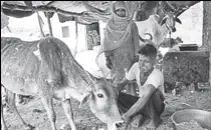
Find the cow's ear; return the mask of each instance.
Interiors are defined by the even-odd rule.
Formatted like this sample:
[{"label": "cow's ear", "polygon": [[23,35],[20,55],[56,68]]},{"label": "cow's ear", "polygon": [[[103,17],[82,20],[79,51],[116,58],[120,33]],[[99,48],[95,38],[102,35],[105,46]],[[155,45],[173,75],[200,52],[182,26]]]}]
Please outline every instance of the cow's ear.
[{"label": "cow's ear", "polygon": [[166,22],[166,18],[164,18],[161,22],[161,26]]},{"label": "cow's ear", "polygon": [[182,24],[181,20],[179,18],[175,18],[175,21],[181,24]]},{"label": "cow's ear", "polygon": [[79,108],[83,108],[81,107],[83,106],[88,102],[90,102],[88,101],[92,98],[93,94],[94,93],[90,92],[84,95],[83,96],[79,106]]}]

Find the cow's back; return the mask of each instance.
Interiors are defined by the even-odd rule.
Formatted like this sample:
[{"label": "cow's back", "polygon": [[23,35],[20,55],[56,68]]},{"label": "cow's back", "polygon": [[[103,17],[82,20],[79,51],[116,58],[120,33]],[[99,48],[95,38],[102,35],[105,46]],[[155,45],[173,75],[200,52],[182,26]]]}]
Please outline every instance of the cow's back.
[{"label": "cow's back", "polygon": [[[1,51],[1,81],[10,91],[12,87],[13,88],[17,87],[26,88],[32,86],[29,84],[32,84],[36,82],[37,75],[39,68],[40,64],[37,58],[33,53],[33,51],[37,48],[36,46],[38,42],[26,42],[16,38],[12,38],[10,39],[6,39],[5,46]],[[24,90],[23,92],[20,93],[24,93]]]},{"label": "cow's back", "polygon": [[[67,85],[71,87],[77,87],[78,90],[84,91],[86,88],[86,87],[90,82],[90,80],[85,71],[78,63],[74,58],[69,49],[67,45],[62,41],[56,38],[52,37],[48,37],[46,38],[41,40],[39,44],[40,51],[42,62],[46,62],[45,63],[49,72],[50,78],[49,76],[48,79],[51,78],[50,80],[54,83],[52,84],[59,84],[58,87],[60,87],[64,85]],[[45,68],[44,72],[46,70]],[[42,65],[42,67],[41,70],[43,67]]]},{"label": "cow's back", "polygon": [[[33,42],[16,42],[12,44],[7,45],[1,52],[1,64],[2,62],[1,68],[2,72],[1,75],[2,79],[2,83],[10,90],[18,88],[17,93],[21,94],[30,93],[31,85],[34,89],[38,86],[43,87],[43,85],[51,83],[55,86],[51,87],[60,87],[65,86],[77,87],[78,90],[84,91],[90,82],[90,80],[85,71],[76,61],[72,55],[69,49],[65,43],[58,39],[53,37],[46,37],[35,43]],[[39,50],[41,58],[40,60],[33,52]]]}]

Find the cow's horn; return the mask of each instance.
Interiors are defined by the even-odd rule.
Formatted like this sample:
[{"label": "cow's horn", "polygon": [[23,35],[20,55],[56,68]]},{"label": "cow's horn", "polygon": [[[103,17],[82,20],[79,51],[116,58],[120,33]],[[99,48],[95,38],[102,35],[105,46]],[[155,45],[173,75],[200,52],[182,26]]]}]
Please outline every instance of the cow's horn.
[{"label": "cow's horn", "polygon": [[139,35],[139,37],[140,41],[145,42],[147,41],[144,39]]}]

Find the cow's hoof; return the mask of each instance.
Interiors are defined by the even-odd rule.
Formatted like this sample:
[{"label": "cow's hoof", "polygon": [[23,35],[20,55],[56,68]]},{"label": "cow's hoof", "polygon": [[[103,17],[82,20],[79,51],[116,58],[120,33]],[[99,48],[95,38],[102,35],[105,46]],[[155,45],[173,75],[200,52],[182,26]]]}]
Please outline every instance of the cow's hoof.
[{"label": "cow's hoof", "polygon": [[24,129],[27,130],[34,130],[35,128],[35,127],[29,124],[25,125]]}]

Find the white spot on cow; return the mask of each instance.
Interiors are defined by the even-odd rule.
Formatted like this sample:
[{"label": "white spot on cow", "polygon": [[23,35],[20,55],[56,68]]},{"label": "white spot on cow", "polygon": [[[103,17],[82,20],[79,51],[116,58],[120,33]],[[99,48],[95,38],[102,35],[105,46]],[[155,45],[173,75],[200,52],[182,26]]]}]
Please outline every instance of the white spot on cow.
[{"label": "white spot on cow", "polygon": [[148,33],[144,34],[144,39],[152,40],[152,35]]},{"label": "white spot on cow", "polygon": [[41,56],[39,48],[40,41],[37,45],[37,49],[38,48],[35,52],[34,50],[33,53],[39,60],[41,60]]},{"label": "white spot on cow", "polygon": [[35,52],[34,50],[33,53],[39,60],[41,60],[41,56],[40,51],[38,48]]}]

